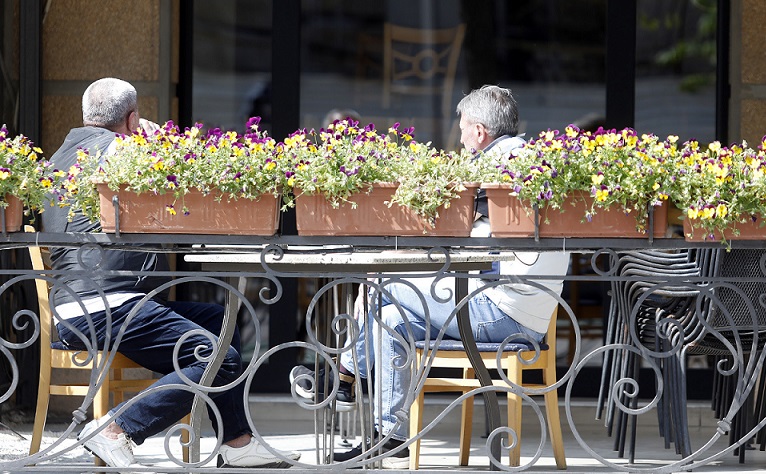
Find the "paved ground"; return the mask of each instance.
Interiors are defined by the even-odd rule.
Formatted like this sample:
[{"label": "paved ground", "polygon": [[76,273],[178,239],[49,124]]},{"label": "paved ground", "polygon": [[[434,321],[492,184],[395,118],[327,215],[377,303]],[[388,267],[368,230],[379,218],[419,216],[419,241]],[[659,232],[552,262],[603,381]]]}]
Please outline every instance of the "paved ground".
[{"label": "paved ground", "polygon": [[[614,440],[607,436],[602,422],[594,420],[594,403],[590,401],[574,401],[572,405],[572,418],[581,438],[588,440],[588,450],[577,442],[562,411],[566,453],[570,472],[651,472],[679,458],[672,449],[665,449],[657,435],[656,418],[653,414],[645,415],[639,424],[638,433],[637,464],[629,464],[628,460],[617,457],[612,445]],[[298,407],[286,396],[268,396],[258,395],[251,398],[253,420],[260,433],[277,449],[295,449],[302,453],[302,462],[311,465],[318,463],[315,447],[321,442],[312,434],[315,428],[312,413]],[[425,438],[421,460],[421,470],[457,470],[458,410],[448,416]],[[27,440],[22,439],[8,428],[0,428],[0,472],[23,472],[4,468],[2,464],[26,456],[31,429],[29,423],[10,423],[7,424]],[[757,472],[766,468],[766,453],[756,450],[747,451],[746,463],[741,465],[731,453],[694,472]],[[171,472],[163,447],[164,438],[157,435],[135,449],[136,459],[147,467],[146,472]],[[68,453],[24,472],[62,472],[65,465],[74,467],[79,472],[91,472],[93,459],[80,447],[75,447]],[[689,406],[690,424],[695,450],[715,433],[715,421],[707,404],[694,404]],[[483,411],[478,401],[469,470],[488,471],[484,433]],[[530,407],[526,407],[523,431],[522,462],[529,462],[536,451],[540,429]],[[555,465],[550,448],[546,443],[541,458],[527,472],[554,472]],[[428,396],[425,421],[427,423],[446,406],[445,400],[437,396]],[[68,427],[61,424],[53,424],[46,430],[43,446],[48,446],[55,442]],[[204,426],[201,447],[203,456],[209,454],[214,446],[210,426]],[[595,460],[592,452],[616,464],[610,467]],[[727,448],[723,439],[711,454]],[[336,437],[336,449],[345,450],[340,437]],[[64,442],[73,443],[76,435],[70,435]],[[361,438],[355,438],[349,443],[357,444]],[[180,448],[174,447],[173,451],[180,454]]]}]

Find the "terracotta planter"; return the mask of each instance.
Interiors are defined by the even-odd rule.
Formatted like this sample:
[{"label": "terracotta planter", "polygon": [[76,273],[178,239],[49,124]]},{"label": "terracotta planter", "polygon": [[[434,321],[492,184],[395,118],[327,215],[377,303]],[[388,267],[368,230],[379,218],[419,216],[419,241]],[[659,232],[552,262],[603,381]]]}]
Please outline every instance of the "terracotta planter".
[{"label": "terracotta planter", "polygon": [[685,240],[690,242],[736,240],[766,240],[766,225],[762,226],[764,220],[760,219],[756,222],[749,221],[745,223],[738,224],[735,228],[739,231],[739,235],[735,235],[732,230],[727,230],[722,233],[716,232],[711,233],[701,228],[695,227],[693,230],[689,220],[685,218],[683,221]]},{"label": "terracotta planter", "polygon": [[[599,209],[590,222],[581,222],[592,201],[591,196],[584,196],[584,200],[573,200],[574,206],[567,203],[563,205],[564,211],[542,208],[540,212],[539,237],[609,237],[644,238],[647,236],[636,230],[635,215],[627,215],[619,210]],[[534,212],[527,213],[531,208],[525,208],[517,197],[509,194],[510,188],[504,185],[482,184],[487,193],[491,231],[493,237],[533,237],[535,232]],[[659,238],[664,237],[667,229],[667,203],[654,209],[654,237]],[[544,223],[546,216],[550,223]]]},{"label": "terracotta planter", "polygon": [[409,209],[395,204],[390,207],[386,204],[392,197],[396,190],[396,183],[377,183],[369,194],[361,193],[353,197],[352,201],[358,205],[355,209],[347,203],[335,208],[321,195],[305,195],[296,189],[296,222],[298,234],[302,236],[449,236],[469,237],[472,225],[474,212],[474,201],[478,185],[471,185],[461,195],[460,199],[453,200],[448,209],[441,209],[434,228]]},{"label": "terracotta planter", "polygon": [[16,196],[10,195],[5,195],[5,202],[9,203],[5,210],[5,232],[17,232],[21,229],[23,217],[23,209],[24,207],[22,203]]},{"label": "terracotta planter", "polygon": [[137,194],[123,189],[117,192],[111,190],[104,184],[99,184],[98,189],[100,196],[102,231],[107,232],[115,232],[115,209],[111,199],[116,195],[119,199],[119,231],[127,233],[190,233],[270,236],[276,233],[278,227],[280,196],[266,195],[257,200],[241,199],[229,201],[225,198],[216,203],[216,193],[205,195],[195,190],[185,195],[184,202],[189,211],[188,215],[183,215],[181,198],[175,204],[177,215],[172,215],[166,207],[173,202],[173,195],[156,195],[148,193]]}]

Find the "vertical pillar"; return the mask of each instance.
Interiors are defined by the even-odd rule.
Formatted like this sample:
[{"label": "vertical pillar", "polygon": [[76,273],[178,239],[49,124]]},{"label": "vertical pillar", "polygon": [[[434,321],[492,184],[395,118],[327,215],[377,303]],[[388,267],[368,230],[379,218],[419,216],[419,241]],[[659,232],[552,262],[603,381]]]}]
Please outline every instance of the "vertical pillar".
[{"label": "vertical pillar", "polygon": [[606,47],[606,124],[608,128],[618,128],[633,127],[635,122],[635,92],[637,0],[608,0],[607,4]]},{"label": "vertical pillar", "polygon": [[20,59],[19,90],[19,111],[18,132],[28,137],[36,144],[40,144],[41,135],[42,91],[41,69],[42,6],[39,0],[19,2],[20,16],[20,22],[19,55]]}]

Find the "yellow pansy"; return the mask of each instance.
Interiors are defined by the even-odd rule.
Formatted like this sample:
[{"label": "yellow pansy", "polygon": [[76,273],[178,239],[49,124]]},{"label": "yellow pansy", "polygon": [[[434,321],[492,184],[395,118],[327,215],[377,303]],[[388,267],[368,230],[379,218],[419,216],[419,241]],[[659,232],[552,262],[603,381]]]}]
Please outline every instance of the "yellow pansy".
[{"label": "yellow pansy", "polygon": [[606,200],[609,196],[609,192],[608,189],[600,189],[596,191],[596,195],[595,196],[596,200],[602,202]]}]

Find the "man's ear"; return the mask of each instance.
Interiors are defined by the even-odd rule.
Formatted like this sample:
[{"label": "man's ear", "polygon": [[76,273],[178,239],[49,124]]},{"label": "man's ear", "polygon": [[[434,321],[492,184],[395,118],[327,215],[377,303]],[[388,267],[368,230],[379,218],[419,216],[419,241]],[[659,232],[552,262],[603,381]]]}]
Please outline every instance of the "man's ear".
[{"label": "man's ear", "polygon": [[130,133],[137,131],[140,125],[140,120],[138,112],[134,110],[129,113],[126,119],[126,127]]},{"label": "man's ear", "polygon": [[493,140],[489,135],[486,128],[481,124],[477,124],[477,142],[481,149],[482,149],[489,145]]}]

